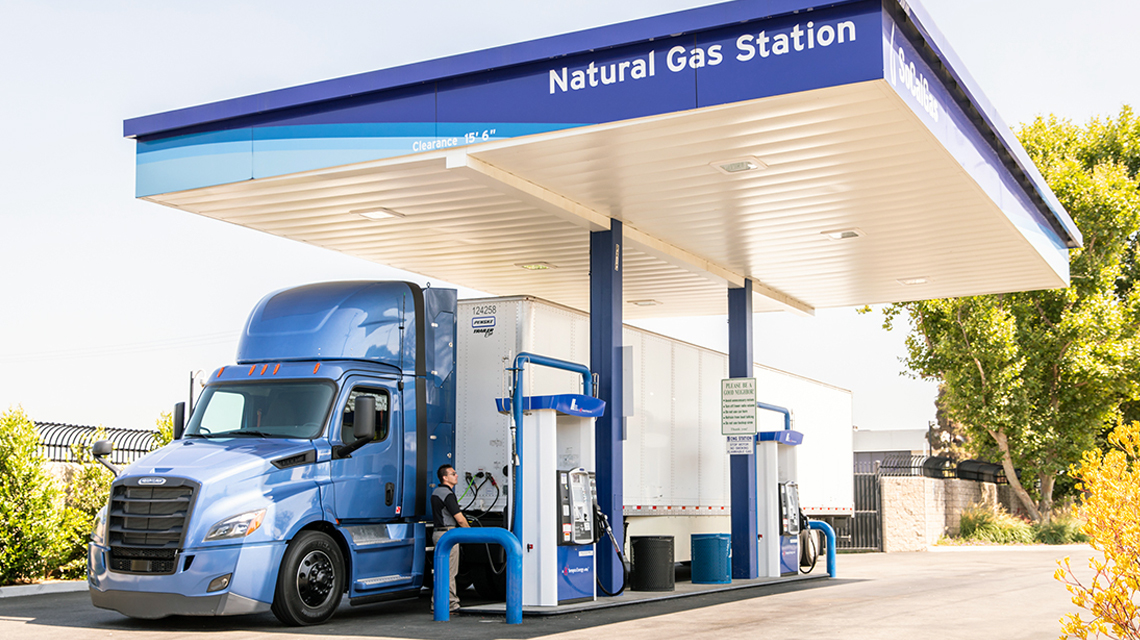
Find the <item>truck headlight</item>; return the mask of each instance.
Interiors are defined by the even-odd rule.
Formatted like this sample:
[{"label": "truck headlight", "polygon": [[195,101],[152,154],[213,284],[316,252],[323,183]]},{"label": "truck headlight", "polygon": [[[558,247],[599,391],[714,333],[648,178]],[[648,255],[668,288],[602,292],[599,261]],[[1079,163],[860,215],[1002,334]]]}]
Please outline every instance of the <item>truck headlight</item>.
[{"label": "truck headlight", "polygon": [[260,526],[266,513],[265,508],[245,513],[228,518],[219,522],[212,526],[204,539],[206,541],[245,537],[257,530]]},{"label": "truck headlight", "polygon": [[97,513],[94,519],[94,527],[91,535],[92,541],[98,544],[105,544],[107,536],[108,506],[104,505]]}]

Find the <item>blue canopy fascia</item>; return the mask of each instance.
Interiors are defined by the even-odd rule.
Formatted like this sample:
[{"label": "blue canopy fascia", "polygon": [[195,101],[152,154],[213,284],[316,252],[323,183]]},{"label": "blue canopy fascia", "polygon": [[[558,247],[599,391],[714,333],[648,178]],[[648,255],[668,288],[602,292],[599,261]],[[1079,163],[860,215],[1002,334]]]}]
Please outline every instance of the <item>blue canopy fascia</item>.
[{"label": "blue canopy fascia", "polygon": [[[125,120],[124,136],[140,139],[140,167],[153,159],[202,154],[202,143],[214,144],[214,159],[207,163],[182,162],[174,180],[166,179],[171,170],[154,166],[163,180],[140,179],[139,196],[229,182],[248,168],[245,157],[250,141],[236,128],[274,117],[279,112],[299,113],[351,107],[354,99],[382,92],[408,104],[436,83],[461,80],[480,74],[551,60],[557,60],[722,29],[736,24],[792,15],[809,21],[815,12],[868,3],[860,0],[821,3],[808,0],[739,0],[464,54]],[[935,79],[976,128],[976,134],[994,153],[1065,247],[1081,247],[1082,235],[1010,130],[984,96],[919,4],[884,0],[883,6]],[[588,124],[577,120],[518,127],[507,137]],[[268,170],[247,177],[285,174],[314,167],[289,161],[277,164],[267,162]],[[365,152],[340,151],[335,157],[351,162],[371,159]],[[398,135],[423,136],[414,123],[400,121],[406,129]],[[286,127],[277,127],[277,137],[307,137]],[[326,128],[322,134],[335,138],[345,134]],[[356,127],[348,137],[369,134]],[[303,143],[293,141],[290,148],[303,148]],[[859,80],[858,74],[850,74],[847,81]],[[500,138],[510,127],[500,127]],[[154,150],[165,153],[143,157]],[[178,138],[195,134],[195,139]]]}]

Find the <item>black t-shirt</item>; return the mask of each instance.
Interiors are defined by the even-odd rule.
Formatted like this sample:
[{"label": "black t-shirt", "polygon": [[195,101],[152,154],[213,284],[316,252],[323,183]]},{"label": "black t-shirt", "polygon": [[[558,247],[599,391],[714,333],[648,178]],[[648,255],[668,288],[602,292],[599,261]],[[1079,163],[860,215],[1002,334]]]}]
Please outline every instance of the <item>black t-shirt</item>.
[{"label": "black t-shirt", "polygon": [[441,485],[435,489],[432,495],[433,522],[436,529],[451,528],[458,526],[454,516],[462,511],[453,490],[446,486]]}]

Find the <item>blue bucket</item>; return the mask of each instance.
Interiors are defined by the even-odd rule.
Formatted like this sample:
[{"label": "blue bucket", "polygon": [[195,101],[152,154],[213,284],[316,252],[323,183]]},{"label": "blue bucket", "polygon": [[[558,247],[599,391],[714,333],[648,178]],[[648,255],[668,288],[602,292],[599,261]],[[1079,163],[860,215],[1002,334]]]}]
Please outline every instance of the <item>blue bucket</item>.
[{"label": "blue bucket", "polygon": [[692,534],[691,539],[691,581],[695,584],[731,584],[731,534]]}]

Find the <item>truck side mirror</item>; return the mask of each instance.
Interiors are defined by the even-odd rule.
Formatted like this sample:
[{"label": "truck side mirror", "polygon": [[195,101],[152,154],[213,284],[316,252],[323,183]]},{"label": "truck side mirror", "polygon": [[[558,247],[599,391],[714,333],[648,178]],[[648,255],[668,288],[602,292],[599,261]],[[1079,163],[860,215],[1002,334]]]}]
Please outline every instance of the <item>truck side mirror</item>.
[{"label": "truck side mirror", "polygon": [[355,399],[354,410],[353,432],[354,438],[358,441],[362,439],[370,442],[375,436],[376,425],[375,416],[375,398],[371,396],[360,395]]},{"label": "truck side mirror", "polygon": [[113,450],[113,445],[111,441],[107,440],[101,440],[94,443],[92,447],[92,453],[97,459],[111,454]]},{"label": "truck side mirror", "polygon": [[353,444],[337,446],[333,452],[334,459],[351,457],[351,453],[372,441],[376,433],[375,406],[375,398],[371,396],[360,395],[355,400],[353,410],[353,435],[355,439]]},{"label": "truck side mirror", "polygon": [[94,443],[91,448],[92,455],[98,462],[109,470],[116,477],[120,474],[119,469],[107,461],[105,457],[111,454],[113,450],[113,443],[109,440],[101,440]]},{"label": "truck side mirror", "polygon": [[185,409],[186,405],[183,401],[175,404],[172,416],[173,440],[180,440],[183,434],[185,425]]}]

